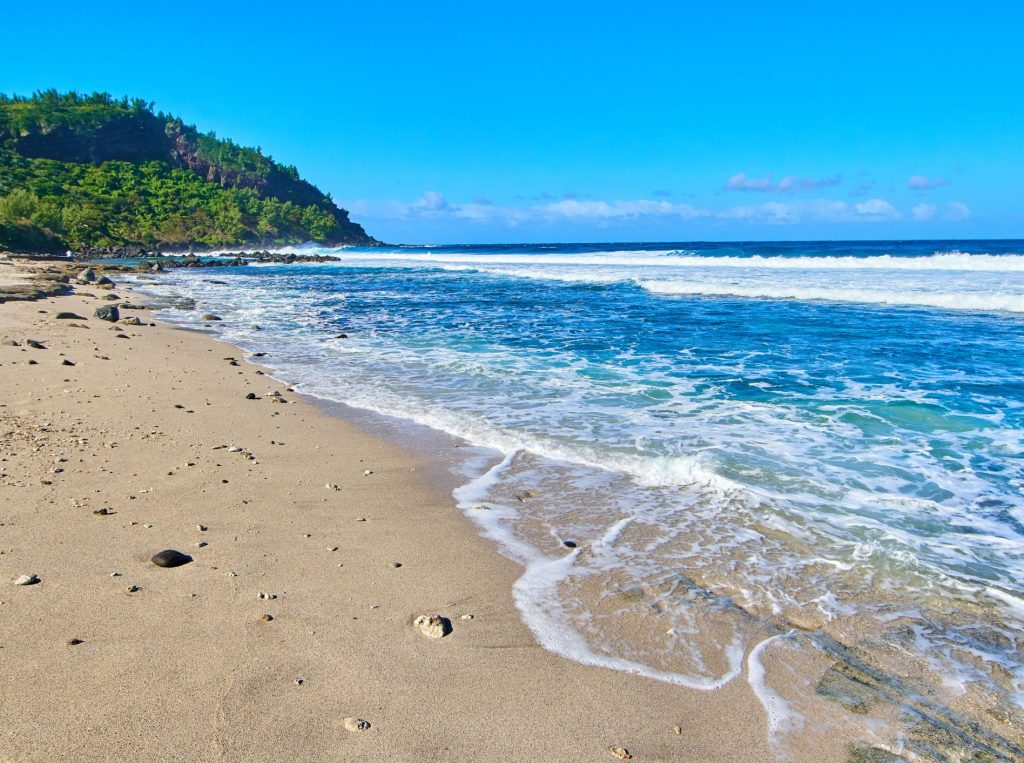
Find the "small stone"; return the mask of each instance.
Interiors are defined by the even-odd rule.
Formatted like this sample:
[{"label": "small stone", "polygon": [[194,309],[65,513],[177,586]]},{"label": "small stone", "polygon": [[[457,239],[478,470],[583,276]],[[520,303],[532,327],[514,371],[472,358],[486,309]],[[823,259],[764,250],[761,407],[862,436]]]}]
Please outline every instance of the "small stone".
[{"label": "small stone", "polygon": [[147,529],[151,529],[153,526],[153,525],[149,523],[146,523],[142,526]]},{"label": "small stone", "polygon": [[61,364],[65,366],[75,366],[75,363],[69,359],[65,358],[66,359],[63,359]]},{"label": "small stone", "polygon": [[268,622],[273,621],[274,618],[270,613],[262,615],[261,620]]},{"label": "small stone", "polygon": [[339,485],[332,483],[327,483],[325,487],[330,490],[332,490],[337,491],[341,489]]},{"label": "small stone", "polygon": [[168,549],[157,553],[151,559],[152,563],[159,567],[170,568],[181,566],[193,561],[192,557],[173,549]]},{"label": "small stone", "polygon": [[466,613],[468,614],[464,614],[459,618],[464,621],[469,621],[474,619],[474,614],[470,614]]},{"label": "small stone", "polygon": [[128,593],[133,593],[137,592],[141,590],[141,587],[137,585],[130,585],[127,589]]},{"label": "small stone", "polygon": [[3,340],[0,344],[7,346],[18,347],[21,345],[18,341],[8,338]]},{"label": "small stone", "polygon": [[344,719],[344,727],[349,731],[354,733],[366,731],[371,728],[371,724],[366,720],[350,717]]},{"label": "small stone", "polygon": [[26,586],[38,584],[41,580],[34,574],[25,574],[27,575],[22,575],[15,579],[14,585],[19,586]]},{"label": "small stone", "polygon": [[67,641],[68,646],[76,646],[85,642],[81,639],[76,638],[72,638]]},{"label": "small stone", "polygon": [[220,321],[222,320],[219,316],[212,314],[207,313],[202,315],[202,321]]},{"label": "small stone", "polygon": [[304,678],[300,677],[297,677],[294,682],[296,686],[302,686],[304,683]]},{"label": "small stone", "polygon": [[277,598],[277,595],[275,594],[264,592],[260,592],[257,597],[262,600],[272,600]]},{"label": "small stone", "polygon": [[53,317],[58,320],[85,320],[85,318],[74,313],[65,311],[61,311],[55,313]]},{"label": "small stone", "polygon": [[369,476],[373,474],[373,471],[369,470],[364,470],[363,475],[364,476]]},{"label": "small stone", "polygon": [[114,512],[107,508],[108,507],[104,507],[99,509],[92,512],[94,515],[101,516],[108,516],[113,514]]},{"label": "small stone", "polygon": [[391,566],[396,569],[400,568],[403,566],[401,562],[392,562]]},{"label": "small stone", "polygon": [[338,548],[337,546],[328,546],[327,549],[330,552],[335,552],[339,549]]},{"label": "small stone", "polygon": [[113,305],[104,305],[97,308],[94,312],[94,316],[99,319],[110,322],[115,322],[119,320],[120,316],[117,306]]},{"label": "small stone", "polygon": [[116,572],[110,572],[110,577],[120,577],[122,573],[114,571]]},{"label": "small stone", "polygon": [[257,397],[255,393],[251,392],[245,395],[245,399],[249,400],[253,400],[257,399]]},{"label": "small stone", "polygon": [[40,349],[44,350],[47,348],[42,343],[32,339],[27,339],[25,343],[28,347],[35,349]]},{"label": "small stone", "polygon": [[577,548],[577,543],[572,540],[564,540],[562,544],[564,546],[571,549]]},{"label": "small stone", "polygon": [[209,545],[206,541],[199,541],[194,545],[198,548],[203,548]]},{"label": "small stone", "polygon": [[437,614],[433,615],[420,615],[415,619],[414,624],[426,638],[440,639],[451,632],[451,624],[449,620]]},{"label": "small stone", "polygon": [[622,747],[612,747],[608,749],[612,755],[617,758],[623,760],[629,760],[633,758],[632,754],[626,749]]},{"label": "small stone", "polygon": [[204,532],[208,530],[208,527],[204,525],[200,524],[199,523],[196,527],[197,531]]},{"label": "small stone", "polygon": [[682,729],[679,725],[675,725],[674,727],[673,725],[673,733],[676,735],[681,735],[682,731]]}]

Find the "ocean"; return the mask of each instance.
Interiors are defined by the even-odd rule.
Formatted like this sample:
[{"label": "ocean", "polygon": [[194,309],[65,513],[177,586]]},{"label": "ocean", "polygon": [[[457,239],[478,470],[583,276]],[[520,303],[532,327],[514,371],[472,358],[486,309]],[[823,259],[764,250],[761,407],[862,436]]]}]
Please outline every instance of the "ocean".
[{"label": "ocean", "polygon": [[[900,705],[955,727],[964,719],[998,729],[1022,723],[1024,708],[1024,241],[892,241],[395,247],[294,250],[335,255],[337,262],[172,271],[143,286],[172,321],[198,328],[206,311],[222,316],[215,331],[245,350],[269,353],[261,361],[303,393],[439,430],[469,444],[454,499],[503,553],[524,565],[514,600],[540,644],[567,658],[711,690],[732,680],[748,680],[779,729],[795,725],[803,707],[831,692],[770,674],[758,660],[766,647],[816,650]],[[862,713],[842,691],[831,691],[845,709]]]}]

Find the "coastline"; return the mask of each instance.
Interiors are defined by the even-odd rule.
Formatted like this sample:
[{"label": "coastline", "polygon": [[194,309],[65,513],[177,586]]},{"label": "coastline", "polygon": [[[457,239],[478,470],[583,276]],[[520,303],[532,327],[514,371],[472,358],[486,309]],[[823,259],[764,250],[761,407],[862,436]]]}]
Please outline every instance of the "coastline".
[{"label": "coastline", "polygon": [[[846,760],[849,740],[794,732],[773,747],[768,716],[747,680],[738,677],[715,691],[695,690],[624,672],[578,664],[543,649],[518,614],[512,592],[522,568],[499,554],[428,475],[431,459],[368,433],[266,376],[233,347],[207,335],[154,321],[145,310],[125,311],[156,325],[113,326],[92,316],[105,291],[78,285],[72,295],[0,305],[0,336],[23,344],[0,347],[5,492],[0,511],[0,565],[6,587],[0,601],[0,680],[12,688],[0,702],[5,732],[1,760],[84,759],[101,751],[107,759],[179,757],[216,760],[357,759],[614,759],[611,748],[624,747],[637,760]],[[411,624],[416,616],[438,613],[452,620],[453,633],[439,640],[424,639]],[[148,558],[164,548],[177,548],[195,559],[179,569],[159,569]],[[370,730],[350,733],[342,723],[349,716],[370,721]],[[21,574],[39,575],[38,585],[12,587]],[[55,311],[73,311],[87,320],[56,320]],[[143,302],[118,283],[120,302]],[[25,348],[25,337],[41,341],[46,350]],[[279,391],[289,403],[275,406],[269,391]]]}]

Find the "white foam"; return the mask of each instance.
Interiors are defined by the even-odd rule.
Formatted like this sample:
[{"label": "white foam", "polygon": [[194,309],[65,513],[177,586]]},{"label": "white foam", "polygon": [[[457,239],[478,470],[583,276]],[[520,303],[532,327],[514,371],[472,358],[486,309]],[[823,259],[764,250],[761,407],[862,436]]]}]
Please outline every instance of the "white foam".
[{"label": "white foam", "polygon": [[930,307],[955,310],[1024,312],[1024,294],[975,293],[932,291],[901,291],[867,288],[838,288],[791,285],[766,285],[750,286],[732,283],[703,283],[687,281],[645,280],[638,283],[645,289],[653,293],[667,295],[727,296],[749,298],[830,301],[890,305]]},{"label": "white foam", "polygon": [[794,717],[787,701],[767,685],[765,678],[765,670],[761,656],[771,642],[787,637],[780,634],[768,638],[757,644],[751,651],[747,658],[747,679],[752,691],[759,700],[766,711],[769,736],[774,737],[778,731],[788,725]]}]

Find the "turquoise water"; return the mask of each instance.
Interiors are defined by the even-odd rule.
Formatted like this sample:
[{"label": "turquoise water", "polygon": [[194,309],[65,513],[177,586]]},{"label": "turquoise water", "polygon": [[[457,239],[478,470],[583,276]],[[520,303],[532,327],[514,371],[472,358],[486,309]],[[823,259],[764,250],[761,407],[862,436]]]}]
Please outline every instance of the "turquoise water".
[{"label": "turquoise water", "polygon": [[1024,242],[845,243],[470,247],[337,250],[338,263],[173,272],[148,289],[167,299],[173,320],[197,324],[197,312],[172,307],[186,296],[225,319],[217,329],[247,350],[266,351],[275,370],[308,393],[429,425],[491,449],[489,469],[456,495],[485,532],[528,569],[516,590],[517,602],[543,645],[577,659],[707,687],[731,678],[755,642],[744,626],[721,627],[694,646],[709,604],[679,593],[679,583],[734,606],[759,623],[759,636],[797,626],[857,648],[883,644],[878,663],[913,676],[929,697],[983,695],[1015,714],[1024,702]]}]

